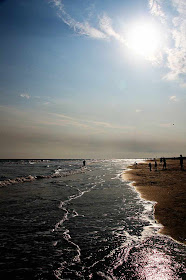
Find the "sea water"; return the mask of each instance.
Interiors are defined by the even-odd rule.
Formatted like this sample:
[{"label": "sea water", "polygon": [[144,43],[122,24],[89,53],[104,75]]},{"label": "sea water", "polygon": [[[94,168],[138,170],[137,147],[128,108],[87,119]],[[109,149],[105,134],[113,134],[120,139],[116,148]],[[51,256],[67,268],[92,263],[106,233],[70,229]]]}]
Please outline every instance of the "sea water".
[{"label": "sea water", "polygon": [[[85,168],[82,167],[82,160],[76,160],[12,161],[0,161],[0,181],[6,181],[11,180],[0,189],[0,279],[38,279],[42,280],[55,279],[111,279],[128,280],[132,279],[167,280],[186,279],[185,261],[186,253],[186,247],[167,236],[158,234],[161,225],[155,222],[153,211],[153,203],[142,199],[130,183],[123,180],[121,175],[128,165],[137,160],[88,160]],[[14,180],[18,178],[26,178],[31,175],[32,180]]]}]

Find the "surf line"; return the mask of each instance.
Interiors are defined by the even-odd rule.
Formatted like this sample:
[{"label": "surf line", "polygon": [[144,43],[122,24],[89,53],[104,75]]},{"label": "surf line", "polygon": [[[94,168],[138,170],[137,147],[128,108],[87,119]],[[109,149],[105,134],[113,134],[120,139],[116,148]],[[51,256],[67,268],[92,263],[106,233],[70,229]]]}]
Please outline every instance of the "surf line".
[{"label": "surf line", "polygon": [[[61,201],[58,207],[64,211],[65,212],[63,218],[57,223],[52,231],[55,232],[57,232],[64,223],[67,220],[70,213],[66,207],[69,202],[83,196],[86,193],[90,192],[96,185],[92,185],[88,190],[82,191],[78,188],[77,187],[78,194],[69,196],[69,197],[67,200],[63,201]],[[71,266],[74,262],[76,263],[80,263],[81,261],[81,249],[78,244],[77,244],[71,240],[71,236],[68,229],[65,229],[65,230],[63,234],[63,238],[70,244],[76,248],[76,251],[77,253],[73,258],[68,266]],[[61,263],[59,268],[58,268],[54,271],[54,275],[55,275],[57,279],[61,279],[60,277],[63,272],[64,268],[65,270],[66,261],[65,261]],[[74,217],[79,216],[78,212],[74,209],[73,208],[72,215],[73,219]],[[55,241],[53,244],[55,247],[58,243],[58,241]]]},{"label": "surf line", "polygon": [[[70,219],[68,218],[70,214],[69,210],[67,209],[67,205],[68,205],[70,201],[77,199],[81,197],[86,193],[90,192],[96,185],[92,185],[88,190],[82,191],[78,188],[77,187],[78,194],[69,196],[69,198],[68,199],[64,201],[60,201],[58,208],[64,211],[64,215],[62,219],[58,222],[56,224],[52,230],[52,232],[57,232],[64,223],[66,221]],[[72,212],[72,217],[74,218],[80,215],[78,213],[74,208]],[[55,244],[57,244],[56,241]],[[69,233],[68,236],[69,238]],[[67,242],[69,239],[68,237],[68,239]]]},{"label": "surf line", "polygon": [[[64,211],[65,212],[63,218],[57,223],[56,224],[53,230],[51,231],[57,231],[63,223],[67,220],[68,220],[68,217],[70,213],[66,207],[67,204],[71,201],[77,199],[81,197],[86,193],[90,192],[93,188],[95,188],[96,185],[92,185],[94,186],[91,186],[88,190],[82,191],[78,188],[77,187],[78,194],[69,196],[69,198],[68,199],[64,201],[60,201],[60,203],[58,207],[60,209]],[[73,212],[74,213],[76,214],[71,217],[75,217],[79,215],[74,209]]]},{"label": "surf line", "polygon": [[83,173],[87,172],[85,171],[91,171],[85,168],[81,167],[81,168],[76,169],[72,171],[60,173],[59,171],[62,169],[55,170],[55,172],[53,174],[49,175],[39,175],[35,176],[29,175],[25,177],[18,177],[14,179],[9,179],[1,181],[0,182],[0,187],[5,187],[11,185],[19,184],[20,183],[31,182],[35,180],[49,179],[53,178],[57,178],[66,177],[72,175]]}]

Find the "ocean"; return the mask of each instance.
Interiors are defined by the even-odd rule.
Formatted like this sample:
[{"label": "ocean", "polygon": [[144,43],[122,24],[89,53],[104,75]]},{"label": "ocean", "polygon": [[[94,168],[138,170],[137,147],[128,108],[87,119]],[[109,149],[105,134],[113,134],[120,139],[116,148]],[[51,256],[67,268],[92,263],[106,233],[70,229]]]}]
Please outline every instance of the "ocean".
[{"label": "ocean", "polygon": [[143,200],[135,190],[131,183],[123,180],[121,175],[131,163],[140,160],[132,159],[114,160],[86,160],[86,168],[82,167],[82,160],[17,160],[0,161],[0,218],[0,279],[36,279],[40,280],[59,279],[88,279],[129,280],[133,279],[156,280],[169,280],[186,279],[185,261],[186,257],[186,247],[167,236],[157,233],[162,226],[155,221],[153,213],[153,202]]}]

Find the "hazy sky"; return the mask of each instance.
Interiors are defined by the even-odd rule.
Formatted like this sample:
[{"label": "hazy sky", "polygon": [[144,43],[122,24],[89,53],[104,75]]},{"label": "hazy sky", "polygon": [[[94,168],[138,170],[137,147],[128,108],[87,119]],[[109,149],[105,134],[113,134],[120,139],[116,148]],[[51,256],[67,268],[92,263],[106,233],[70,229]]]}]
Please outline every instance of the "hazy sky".
[{"label": "hazy sky", "polygon": [[0,117],[1,121],[0,158],[115,158],[163,156],[173,156],[186,155],[186,10],[186,0],[63,0],[0,0]]}]

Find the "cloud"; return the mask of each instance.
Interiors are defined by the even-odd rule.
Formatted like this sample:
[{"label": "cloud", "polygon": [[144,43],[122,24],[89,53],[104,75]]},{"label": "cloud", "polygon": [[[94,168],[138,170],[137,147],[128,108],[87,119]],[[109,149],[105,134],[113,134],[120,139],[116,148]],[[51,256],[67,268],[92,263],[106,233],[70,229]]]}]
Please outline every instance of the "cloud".
[{"label": "cloud", "polygon": [[140,109],[136,109],[136,113],[140,113],[144,111]]},{"label": "cloud", "polygon": [[101,39],[106,39],[107,37],[104,33],[95,28],[90,26],[88,22],[81,23],[77,22],[73,23],[72,22],[72,26],[76,32],[82,35],[85,35],[92,38]]},{"label": "cloud", "polygon": [[105,14],[102,14],[104,15],[97,18],[99,19],[98,26],[100,28],[93,27],[88,21],[80,22],[79,22],[73,18],[66,12],[61,0],[51,0],[51,1],[55,6],[58,10],[58,15],[63,21],[66,24],[71,28],[78,34],[87,36],[91,38],[100,39],[105,39],[114,38],[119,41],[123,43],[125,43],[125,41],[123,37],[113,29],[112,24],[112,19]]},{"label": "cloud", "polygon": [[[162,28],[166,29],[166,35],[163,37],[168,37],[172,40],[167,41],[168,47],[163,47],[162,45],[162,50],[152,57],[146,56],[145,55],[145,59],[149,60],[153,65],[164,64],[167,68],[167,74],[162,78],[171,81],[177,81],[181,87],[185,87],[186,81],[186,7],[185,0],[167,0],[166,3],[162,0],[149,0],[149,7],[151,15],[158,18],[162,24]],[[94,15],[94,22],[98,21],[93,25],[90,21],[91,16],[87,15],[87,19],[81,22],[80,22],[74,18],[68,13],[66,11],[62,0],[50,0],[50,1],[56,9],[58,15],[61,20],[78,34],[81,35],[86,36],[90,38],[103,40],[114,39],[123,44],[127,47],[130,47],[127,41],[126,35],[121,34],[114,29],[112,19],[104,12],[102,16]],[[170,12],[174,10],[174,12]]]},{"label": "cloud", "polygon": [[176,96],[170,96],[169,100],[173,102],[178,102],[178,100]]},{"label": "cloud", "polygon": [[159,0],[149,0],[149,4],[151,12],[152,15],[160,17],[161,21],[164,22],[165,22],[166,17],[164,12],[163,11],[161,7],[161,2],[163,1]]},{"label": "cloud", "polygon": [[[149,0],[149,4],[151,8],[152,15],[156,16],[160,19],[162,19],[167,22],[168,30],[167,28],[167,33],[170,34],[173,43],[173,47],[168,47],[165,53],[166,55],[166,65],[168,69],[168,72],[163,78],[170,81],[178,81],[180,86],[184,87],[186,82],[186,4],[185,0],[171,0],[167,1],[166,6],[167,12],[167,17],[166,14],[163,10],[163,4],[164,4],[162,0]],[[173,8],[176,12],[168,14],[168,9],[169,11]],[[169,3],[169,8],[167,7]]]},{"label": "cloud", "polygon": [[[87,17],[89,20],[85,20],[84,22],[80,22],[70,16],[66,11],[64,6],[62,2],[62,0],[52,0],[50,1],[57,9],[57,13],[60,19],[78,34],[81,35],[96,39],[100,39],[105,40],[114,39],[126,46],[126,47],[131,49],[131,47],[128,41],[127,34],[121,34],[114,29],[113,26],[112,19],[105,13],[104,12],[102,16],[95,15],[94,18],[94,22],[98,19],[97,26],[95,27],[91,25],[93,24],[89,22],[90,20],[89,14]],[[144,55],[145,59],[150,61],[153,65],[160,64],[162,61],[162,54],[159,50],[157,54],[151,55]]]},{"label": "cloud", "polygon": [[84,35],[92,38],[101,39],[105,39],[107,38],[106,34],[101,31],[98,29],[91,26],[87,21],[83,22],[79,22],[77,21],[73,18],[66,12],[61,0],[51,0],[51,4],[52,2],[58,10],[58,15],[63,21],[66,24],[76,32],[81,35]]},{"label": "cloud", "polygon": [[108,17],[105,13],[101,18],[100,16],[99,25],[102,31],[106,34],[107,34],[108,37],[112,37],[119,41],[123,43],[125,43],[125,41],[123,37],[113,29],[112,25],[112,21],[110,17]]},{"label": "cloud", "polygon": [[20,97],[28,99],[30,99],[30,95],[26,93],[22,93],[24,94],[20,94]]},{"label": "cloud", "polygon": [[[164,77],[164,79],[171,80],[169,81],[178,80],[180,84],[180,85],[185,83],[186,81],[186,48],[184,47],[174,47],[176,48],[168,49],[167,52],[167,67],[169,68],[169,72]],[[184,31],[186,32],[186,30]],[[185,34],[186,37],[186,33]]]},{"label": "cloud", "polygon": [[[112,124],[112,123],[98,121],[90,120],[84,120],[77,118],[75,118],[62,114],[49,113],[49,115],[55,117],[55,124],[62,125],[62,126],[71,125],[75,127],[79,127],[92,130],[93,129],[96,131],[102,131],[102,133],[104,129],[111,129],[126,130],[130,130],[134,128],[131,126],[124,126],[116,124]],[[56,118],[57,116],[57,120]]]}]

